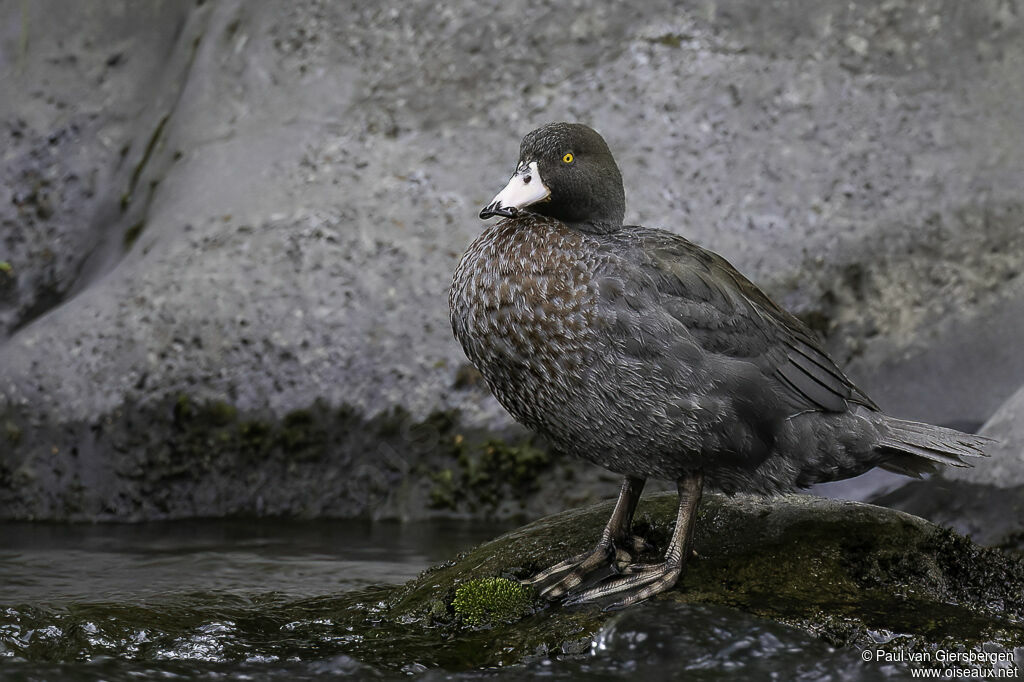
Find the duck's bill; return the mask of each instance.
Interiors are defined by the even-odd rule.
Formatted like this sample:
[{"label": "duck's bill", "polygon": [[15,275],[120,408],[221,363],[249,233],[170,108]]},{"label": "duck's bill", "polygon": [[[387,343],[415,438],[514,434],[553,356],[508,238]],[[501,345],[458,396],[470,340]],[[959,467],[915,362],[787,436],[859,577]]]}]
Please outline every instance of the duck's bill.
[{"label": "duck's bill", "polygon": [[521,164],[509,182],[479,214],[480,219],[487,219],[494,216],[515,217],[520,210],[550,197],[550,191],[542,181],[536,162],[532,162],[528,164]]}]

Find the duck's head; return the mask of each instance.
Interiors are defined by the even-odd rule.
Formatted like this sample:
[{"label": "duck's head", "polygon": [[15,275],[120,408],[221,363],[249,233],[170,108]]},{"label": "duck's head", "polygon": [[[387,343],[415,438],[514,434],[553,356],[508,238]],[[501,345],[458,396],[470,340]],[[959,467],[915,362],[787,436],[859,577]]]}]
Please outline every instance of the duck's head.
[{"label": "duck's head", "polygon": [[583,124],[558,122],[546,125],[527,134],[521,143],[519,161],[515,172],[509,182],[480,213],[481,220],[497,215],[513,217],[525,210],[552,217],[584,229],[599,231],[618,229],[622,225],[625,202],[621,174],[604,139],[594,130]]}]

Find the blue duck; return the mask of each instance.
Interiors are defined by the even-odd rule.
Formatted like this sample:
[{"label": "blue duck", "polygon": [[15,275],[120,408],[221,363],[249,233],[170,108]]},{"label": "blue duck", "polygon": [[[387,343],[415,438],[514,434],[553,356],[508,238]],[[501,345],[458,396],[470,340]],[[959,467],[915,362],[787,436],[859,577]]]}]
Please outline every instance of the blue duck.
[{"label": "blue duck", "polygon": [[[453,332],[499,402],[521,423],[543,435],[557,450],[575,455],[625,477],[615,509],[595,548],[544,570],[529,580],[545,598],[622,608],[674,587],[689,557],[698,506],[704,486],[723,491],[774,494],[858,475],[876,466],[916,477],[941,465],[966,466],[963,458],[983,455],[984,438],[941,427],[889,417],[835,365],[812,332],[721,257],[672,232],[623,224],[625,200],[621,174],[603,137],[579,123],[551,123],[531,132],[522,140],[517,168],[506,186],[480,213],[480,219],[502,216],[469,246],[454,274],[449,301]],[[632,516],[647,478],[676,481],[679,503],[674,531],[662,563],[622,563],[621,556],[633,557]]]}]

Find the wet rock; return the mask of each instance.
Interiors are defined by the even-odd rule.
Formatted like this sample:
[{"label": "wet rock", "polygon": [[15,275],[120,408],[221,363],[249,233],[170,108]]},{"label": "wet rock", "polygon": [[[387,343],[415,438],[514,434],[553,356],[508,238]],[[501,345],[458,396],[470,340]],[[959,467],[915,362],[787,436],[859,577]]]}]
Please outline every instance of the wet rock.
[{"label": "wet rock", "polygon": [[[1008,553],[978,547],[963,537],[907,514],[872,506],[796,495],[772,499],[712,494],[702,504],[693,558],[680,585],[651,604],[627,610],[628,619],[590,607],[566,608],[539,601],[514,581],[593,544],[612,510],[611,502],[561,513],[509,533],[428,570],[405,586],[377,587],[354,593],[293,601],[274,594],[258,596],[190,595],[164,606],[87,603],[55,613],[27,604],[0,613],[0,652],[33,661],[200,659],[225,662],[330,660],[340,656],[386,671],[440,667],[451,671],[561,658],[589,658],[619,637],[628,637],[629,620],[655,619],[654,629],[673,623],[720,623],[716,637],[679,625],[687,654],[728,644],[701,640],[739,637],[734,629],[760,620],[758,629],[792,641],[796,630],[813,635],[834,648],[878,650],[896,657],[912,653],[1005,651],[1024,646],[1024,561]],[[640,504],[637,529],[657,546],[643,560],[658,558],[666,545],[675,510],[674,494],[651,495]],[[746,665],[743,653],[731,652],[728,661]],[[815,649],[801,642],[799,652]]]},{"label": "wet rock", "polygon": [[967,535],[981,545],[1007,547],[1024,551],[1024,388],[1008,400],[979,432],[995,440],[986,450],[991,458],[979,461],[971,468],[945,470],[925,481],[913,482],[878,498],[877,503],[916,514]]},{"label": "wet rock", "polygon": [[[399,408],[368,417],[350,405],[335,409],[321,400],[278,417],[267,412],[245,411],[228,402],[181,393],[156,403],[124,405],[97,425],[84,421],[65,423],[63,436],[74,445],[65,453],[54,434],[39,432],[29,412],[9,412],[0,422],[0,444],[31,456],[15,469],[0,463],[0,507],[9,518],[30,519],[58,517],[73,521],[171,519],[205,516],[355,517],[404,520],[429,516],[511,518],[558,511],[566,504],[583,504],[615,494],[619,478],[592,466],[579,473],[548,453],[530,434],[517,430],[464,429],[452,413],[436,412],[420,419]],[[26,486],[63,491],[46,507],[17,493]],[[166,422],[169,428],[150,428]]]},{"label": "wet rock", "polygon": [[[542,10],[517,0],[492,8],[461,0],[444,8],[398,2],[348,6],[311,0],[270,6],[233,1],[124,12],[119,4],[31,5],[25,41],[12,34],[2,43],[4,68],[26,64],[2,110],[9,133],[22,131],[12,157],[11,195],[0,255],[0,324],[16,333],[0,342],[0,423],[13,425],[0,452],[0,518],[138,518],[267,510],[375,515],[377,498],[343,477],[324,501],[309,502],[309,477],[280,474],[302,465],[308,447],[280,441],[278,455],[217,467],[217,440],[178,459],[141,454],[124,442],[177,442],[174,400],[230,404],[239,414],[284,431],[288,415],[316,404],[357,414],[353,435],[317,452],[330,471],[349,471],[353,463],[384,469],[388,486],[421,488],[421,476],[395,475],[357,448],[377,436],[367,425],[397,408],[419,424],[438,412],[452,415],[457,432],[488,431],[502,439],[515,427],[473,377],[448,329],[445,293],[455,262],[480,227],[474,213],[506,179],[520,135],[544,121],[582,119],[605,133],[625,173],[630,222],[669,227],[723,254],[816,328],[874,398],[899,416],[979,422],[1022,380],[1020,360],[1008,353],[975,353],[973,364],[958,362],[975,347],[971,325],[985,323],[994,352],[1017,327],[993,325],[1009,301],[1024,300],[1023,151],[1019,130],[1021,19],[998,3],[887,3],[883,6],[787,0],[766,14],[761,2],[613,5],[582,0]],[[385,441],[436,478],[401,514],[430,515],[432,505],[476,513],[458,494],[462,473],[447,445],[415,450]],[[512,488],[500,488],[501,505],[534,514],[558,507],[567,488],[581,500],[599,498],[616,487],[583,464],[556,462],[574,481],[546,476],[521,508]],[[895,387],[888,379],[907,355],[935,360],[910,363]],[[149,477],[177,481],[166,494],[138,482]],[[69,179],[93,177],[97,178],[92,200]],[[934,369],[949,365],[947,384],[934,385]],[[23,25],[17,13],[4,19],[10,33]]]},{"label": "wet rock", "polygon": [[[696,604],[722,605],[813,632],[835,647],[880,647],[890,651],[933,651],[938,648],[977,650],[986,642],[1009,650],[1024,644],[1024,561],[997,550],[982,549],[964,538],[912,516],[874,506],[793,495],[774,499],[744,496],[709,495],[701,508],[695,547],[697,558],[691,562],[679,586],[659,599]],[[589,639],[611,615],[591,607],[567,609],[535,601],[534,611],[512,625],[496,617],[487,628],[467,627],[452,605],[462,586],[487,577],[521,578],[589,547],[596,540],[613,505],[603,504],[550,517],[498,538],[430,571],[385,599],[388,608],[380,614],[383,636],[405,641],[394,647],[415,646],[415,659],[445,666],[475,651],[470,666],[510,663],[540,652],[570,651],[582,640],[589,649]],[[649,496],[640,506],[638,529],[659,546],[647,559],[655,561],[666,544],[675,510],[674,494]],[[368,646],[352,655],[372,656]],[[444,645],[454,627],[459,634]]]}]

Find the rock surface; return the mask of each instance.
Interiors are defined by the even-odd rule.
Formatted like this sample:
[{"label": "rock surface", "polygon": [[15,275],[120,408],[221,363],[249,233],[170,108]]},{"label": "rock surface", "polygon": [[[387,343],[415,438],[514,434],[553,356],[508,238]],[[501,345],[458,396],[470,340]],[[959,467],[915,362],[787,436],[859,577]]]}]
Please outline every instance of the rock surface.
[{"label": "rock surface", "polygon": [[[236,1],[213,3],[8,3],[0,7],[0,122],[7,137],[0,221],[0,518],[133,518],[250,513],[421,516],[433,502],[467,513],[534,513],[557,508],[567,487],[581,500],[605,496],[617,484],[557,459],[525,502],[470,505],[447,499],[459,490],[457,437],[497,437],[517,448],[523,437],[470,373],[448,329],[445,291],[456,260],[480,226],[474,214],[508,176],[520,136],[540,123],[563,118],[587,121],[605,134],[627,179],[628,221],[674,229],[723,254],[829,338],[829,346],[878,402],[898,416],[981,424],[1024,379],[1024,362],[1006,340],[1020,334],[1024,256],[1024,144],[1020,136],[1024,57],[1021,17],[1007,3],[936,0],[875,5],[787,0],[765,13],[760,1],[647,3],[638,8],[580,0],[547,10],[516,0],[491,8],[460,0],[440,7],[410,3],[341,4],[310,0],[270,6]],[[408,435],[440,414],[453,424],[413,446]],[[175,409],[182,403],[215,407],[199,420]]]},{"label": "rock surface", "polygon": [[176,2],[153,2],[142,9],[124,1],[89,2],[69,7],[54,2],[6,3],[0,9],[0,135],[4,141],[0,177],[0,260],[8,266],[0,271],[0,339],[25,326],[77,292],[93,272],[92,260],[104,251],[105,241],[113,241],[121,253],[120,235],[112,235],[118,222],[141,220],[139,211],[121,217],[120,200],[146,150],[142,128],[155,126],[152,114],[175,98],[183,80],[179,39],[192,9]]},{"label": "rock surface", "polygon": [[[888,651],[932,651],[938,648],[977,650],[986,642],[1009,650],[1024,645],[1024,562],[1010,554],[982,549],[953,533],[906,514],[869,505],[793,495],[770,500],[752,496],[709,495],[700,508],[694,549],[698,557],[690,563],[678,587],[659,599],[727,606],[813,632],[834,646],[873,647],[882,643]],[[432,625],[442,633],[452,626],[466,628],[450,605],[461,583],[491,576],[520,578],[586,549],[595,542],[613,507],[607,503],[546,518],[481,546],[425,574],[389,599],[382,623]],[[383,625],[380,632],[422,644],[422,658],[446,666],[445,657],[475,652],[474,666],[508,663],[539,651],[588,649],[591,636],[609,616],[593,607],[574,609],[540,605],[534,615],[505,624],[497,617],[487,630],[465,632],[447,648],[413,628],[402,632]],[[656,561],[667,542],[675,512],[675,495],[668,493],[647,497],[639,508],[638,532],[659,547],[645,560]],[[352,655],[369,656],[369,648]]]},{"label": "rock surface", "polygon": [[[0,650],[29,661],[158,660],[192,642],[185,660],[208,653],[219,663],[326,660],[343,655],[379,670],[411,672],[436,667],[451,671],[515,664],[531,659],[592,657],[594,649],[614,641],[616,624],[628,628],[618,615],[587,607],[568,609],[538,601],[513,580],[589,547],[595,541],[613,506],[607,503],[552,516],[502,536],[431,569],[404,586],[378,587],[355,593],[291,601],[268,595],[246,598],[234,595],[156,606],[85,603],[57,614],[27,605],[10,609],[0,637]],[[744,621],[760,621],[763,637],[786,637],[789,627],[812,633],[832,647],[906,655],[893,677],[907,678],[908,653],[1011,651],[1024,655],[1024,563],[1019,556],[976,546],[962,537],[904,513],[867,505],[794,495],[767,501],[757,497],[708,495],[699,513],[694,557],[678,587],[649,604],[627,610],[626,617],[654,620],[660,628],[671,622],[696,641],[702,624],[718,619],[726,631]],[[648,496],[639,506],[637,530],[658,546],[645,561],[664,551],[675,510],[674,494]],[[707,647],[691,640],[681,652],[694,653]],[[881,674],[878,659],[860,674]],[[676,652],[671,669],[691,663]],[[728,660],[739,665],[745,654],[733,651]],[[657,608],[675,602],[679,609]],[[814,650],[801,642],[798,651]]]},{"label": "rock surface", "polygon": [[954,528],[982,545],[1008,547],[1024,551],[1024,387],[996,412],[979,432],[995,440],[988,448],[989,459],[979,461],[974,467],[944,471],[926,481],[914,482],[879,498],[879,503],[922,516],[940,524]]},{"label": "rock surface", "polygon": [[950,469],[942,473],[943,477],[953,481],[995,486],[1001,488],[1019,488],[1024,486],[1024,387],[1022,387],[989,419],[980,432],[994,441],[987,449],[990,458],[971,468]]}]

